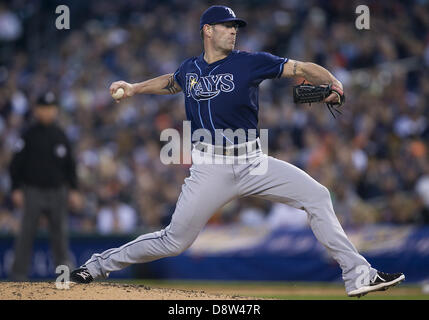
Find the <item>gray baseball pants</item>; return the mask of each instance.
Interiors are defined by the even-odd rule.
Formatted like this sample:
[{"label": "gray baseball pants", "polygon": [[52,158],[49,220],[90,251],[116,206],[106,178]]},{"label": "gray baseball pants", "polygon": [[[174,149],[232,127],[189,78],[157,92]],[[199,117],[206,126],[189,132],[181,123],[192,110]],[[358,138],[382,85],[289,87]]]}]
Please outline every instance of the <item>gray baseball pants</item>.
[{"label": "gray baseball pants", "polygon": [[[324,245],[330,254],[340,265],[347,293],[361,286],[357,281],[362,268],[368,270],[368,277],[373,278],[377,271],[373,269],[364,257],[359,254],[353,244],[349,241],[334,212],[329,191],[306,173],[293,165],[266,155],[260,150],[249,152],[246,161],[237,161],[238,157],[216,155],[199,151],[194,148],[192,152],[193,163],[190,169],[190,175],[185,180],[170,224],[163,230],[142,235],[118,248],[110,249],[100,254],[94,254],[85,264],[93,278],[107,278],[110,272],[122,269],[132,264],[149,262],[165,257],[178,255],[191,246],[211,216],[220,208],[232,200],[241,197],[253,196],[289,205],[306,211],[311,228],[318,241]],[[221,162],[224,164],[214,164],[200,163],[204,161]]]},{"label": "gray baseball pants", "polygon": [[16,281],[23,281],[27,279],[29,269],[31,264],[33,244],[39,227],[39,221],[42,214],[45,214],[48,219],[51,244],[52,251],[55,265],[71,265],[68,253],[68,227],[67,210],[68,206],[67,197],[68,191],[66,187],[62,187],[54,189],[46,189],[30,186],[23,187],[24,199],[24,208],[20,231],[15,240],[14,257],[10,278]]}]

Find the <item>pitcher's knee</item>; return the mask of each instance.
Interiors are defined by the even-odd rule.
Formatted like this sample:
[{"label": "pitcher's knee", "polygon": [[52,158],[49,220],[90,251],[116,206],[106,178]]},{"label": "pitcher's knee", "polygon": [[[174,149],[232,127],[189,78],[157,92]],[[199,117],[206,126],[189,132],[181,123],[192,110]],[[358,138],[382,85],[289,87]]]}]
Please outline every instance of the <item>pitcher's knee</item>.
[{"label": "pitcher's knee", "polygon": [[188,233],[181,232],[179,233],[170,231],[169,229],[166,239],[166,243],[165,244],[168,250],[168,255],[171,256],[176,256],[180,254],[190,247],[194,241],[196,237],[196,236],[191,235],[188,231]]},{"label": "pitcher's knee", "polygon": [[176,256],[180,254],[190,247],[190,246],[192,243],[190,244],[182,242],[179,243],[171,244],[170,243],[169,250],[169,256]]},{"label": "pitcher's knee", "polygon": [[326,187],[322,185],[320,185],[320,196],[325,199],[329,199],[331,198],[330,193],[330,192],[327,187]]},{"label": "pitcher's knee", "polygon": [[317,184],[312,190],[310,193],[311,194],[310,197],[312,200],[310,201],[317,203],[322,203],[329,202],[331,201],[330,192],[326,187],[321,184]]}]

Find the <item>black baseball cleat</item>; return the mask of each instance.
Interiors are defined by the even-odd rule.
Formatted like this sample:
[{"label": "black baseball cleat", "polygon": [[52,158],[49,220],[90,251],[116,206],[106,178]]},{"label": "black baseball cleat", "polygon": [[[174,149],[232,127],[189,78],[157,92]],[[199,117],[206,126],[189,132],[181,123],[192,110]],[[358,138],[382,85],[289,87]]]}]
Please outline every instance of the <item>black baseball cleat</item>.
[{"label": "black baseball cleat", "polygon": [[81,267],[71,272],[70,277],[70,282],[75,283],[87,284],[92,282],[94,280],[93,278],[86,267]]},{"label": "black baseball cleat", "polygon": [[389,274],[378,271],[376,275],[373,280],[371,280],[369,285],[363,286],[359,288],[348,293],[348,296],[353,297],[360,297],[365,295],[368,293],[378,291],[384,291],[391,287],[396,285],[405,280],[405,275],[402,273],[395,273]]}]

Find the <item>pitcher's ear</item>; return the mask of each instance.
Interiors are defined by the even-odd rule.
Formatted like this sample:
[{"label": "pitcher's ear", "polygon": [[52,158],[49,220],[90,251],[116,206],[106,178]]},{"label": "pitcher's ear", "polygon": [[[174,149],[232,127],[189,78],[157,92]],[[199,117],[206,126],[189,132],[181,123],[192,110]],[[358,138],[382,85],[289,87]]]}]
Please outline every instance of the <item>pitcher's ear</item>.
[{"label": "pitcher's ear", "polygon": [[214,25],[213,27],[213,25],[205,24],[203,27],[203,33],[205,33],[209,35],[210,37],[212,34]]}]

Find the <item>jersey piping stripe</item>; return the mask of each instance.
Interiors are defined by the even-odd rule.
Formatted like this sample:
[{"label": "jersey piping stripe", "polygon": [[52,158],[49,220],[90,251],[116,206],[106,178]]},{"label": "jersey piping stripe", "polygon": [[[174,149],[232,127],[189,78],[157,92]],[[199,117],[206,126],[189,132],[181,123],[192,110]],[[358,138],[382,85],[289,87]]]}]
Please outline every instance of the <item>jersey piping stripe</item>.
[{"label": "jersey piping stripe", "polygon": [[280,69],[278,75],[277,73],[277,78],[280,78],[282,73],[283,73],[284,65],[288,60],[288,58],[283,58],[284,60],[280,65]]},{"label": "jersey piping stripe", "polygon": [[[211,111],[211,99],[209,99],[208,102],[208,106],[209,116],[212,127],[214,131],[215,134],[216,132],[216,131],[215,127],[213,123]],[[222,136],[226,139],[233,144],[233,142],[229,139],[222,133]],[[214,68],[214,69],[210,71],[209,76],[211,76],[211,73],[221,65],[219,65]]]},{"label": "jersey piping stripe", "polygon": [[198,112],[201,124],[204,129],[205,129],[205,127],[202,121],[202,119],[200,111],[200,104],[198,100],[197,99],[198,107]]},{"label": "jersey piping stripe", "polygon": [[[179,70],[177,70],[174,74],[173,76],[175,81],[178,83],[180,82],[178,81],[177,80],[177,75],[179,72]],[[183,88],[182,89],[183,91]]]},{"label": "jersey piping stripe", "polygon": [[[96,258],[100,258],[101,260],[105,260],[109,258],[112,255],[118,253],[124,249],[130,246],[140,242],[148,240],[161,239],[165,236],[166,238],[167,234],[165,231],[165,233],[157,237],[148,238],[137,240],[137,239],[125,246],[121,247],[114,251],[109,254],[108,256],[104,257],[100,256]],[[87,265],[97,261],[96,259],[94,260],[89,262],[84,265]]]},{"label": "jersey piping stripe", "polygon": [[196,62],[195,60],[194,63],[198,69],[200,74],[200,78],[202,76],[202,72],[200,68]]},{"label": "jersey piping stripe", "polygon": [[[201,110],[200,104],[198,100],[196,100],[198,105],[198,115],[199,113],[200,122],[203,128],[205,129],[205,127],[202,120],[201,113],[200,108]],[[201,81],[202,74],[201,70],[197,64],[195,60],[194,63],[198,69],[200,74],[200,79]]]}]

